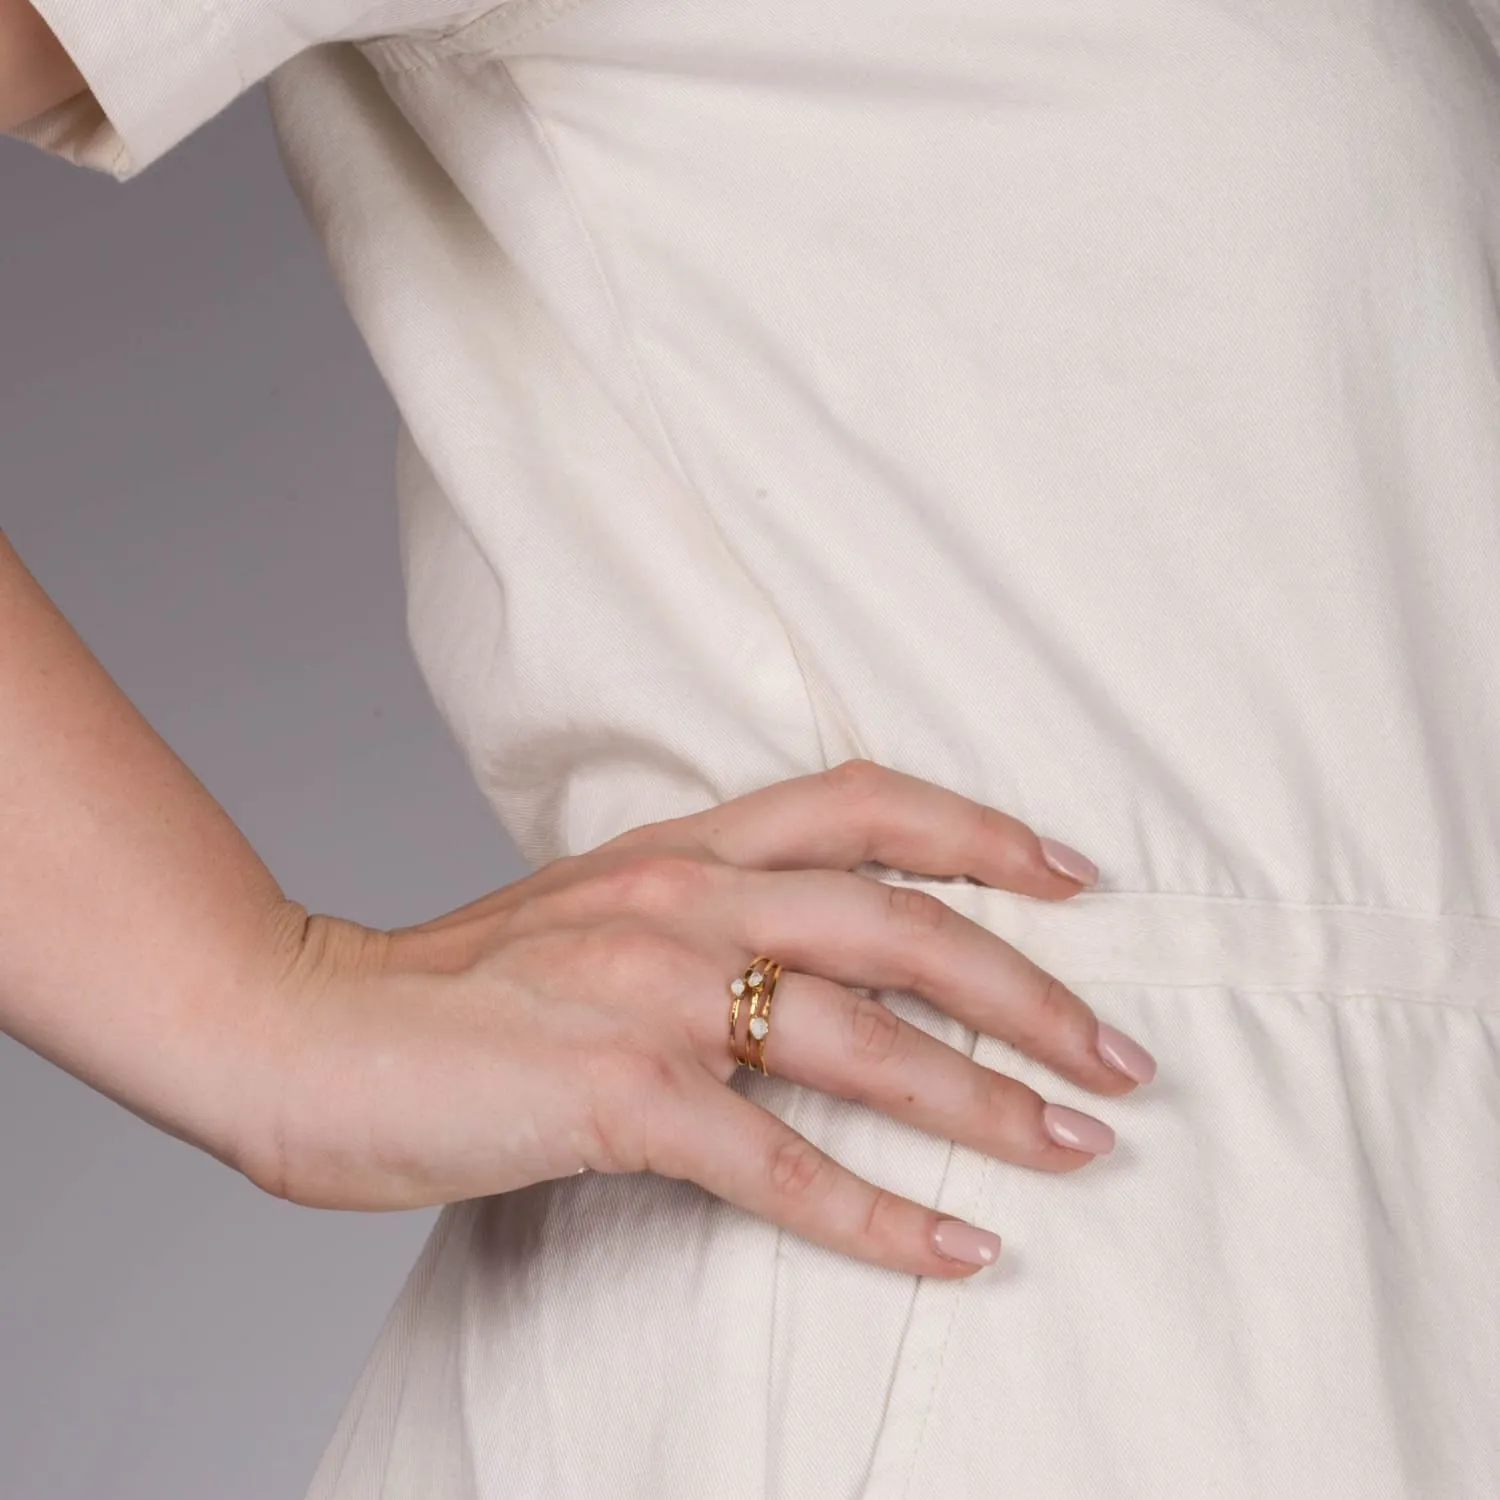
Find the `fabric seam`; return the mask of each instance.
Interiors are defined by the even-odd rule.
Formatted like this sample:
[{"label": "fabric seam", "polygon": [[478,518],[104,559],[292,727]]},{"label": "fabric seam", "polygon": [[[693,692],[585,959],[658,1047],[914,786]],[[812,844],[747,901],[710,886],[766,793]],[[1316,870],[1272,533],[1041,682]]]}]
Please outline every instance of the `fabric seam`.
[{"label": "fabric seam", "polygon": [[1467,1000],[1450,992],[1363,988],[1344,991],[1323,990],[1311,985],[1277,985],[1247,984],[1228,979],[1181,982],[1158,980],[1090,978],[1072,980],[1076,984],[1097,984],[1128,988],[1178,992],[1202,989],[1223,989],[1242,995],[1312,998],[1329,1007],[1367,999],[1384,1003],[1431,1005],[1471,1014],[1500,1014],[1500,996],[1494,1001],[1477,999]]},{"label": "fabric seam", "polygon": [[427,37],[414,35],[380,38],[365,44],[362,49],[377,67],[403,74],[419,72],[448,61],[491,59],[501,47],[535,34],[595,0],[501,0],[496,6],[456,29]]},{"label": "fabric seam", "polygon": [[[515,79],[506,58],[488,59],[501,67],[548,162],[581,239],[622,339],[637,387],[680,481],[694,498],[725,556],[746,580],[781,633],[798,679],[800,692],[818,744],[819,759],[826,768],[829,756],[807,669],[785,620],[765,591],[753,569],[730,546],[703,491],[688,472],[662,412],[661,404],[646,371],[632,330],[598,248],[598,244],[544,126]],[[571,0],[570,7],[592,3],[592,0]]]},{"label": "fabric seam", "polygon": [[[1218,905],[1225,907],[1259,907],[1314,915],[1336,913],[1439,924],[1473,924],[1500,930],[1500,918],[1479,913],[1434,911],[1405,907],[1389,907],[1343,902],[1287,901],[1274,898],[1188,891],[1103,886],[1082,891],[1072,900],[1086,903],[1097,897],[1123,896]],[[994,886],[978,881],[902,872],[899,880],[876,875],[867,876],[881,883],[1004,892],[1007,896],[1017,894],[1002,886]]]},{"label": "fabric seam", "polygon": [[[634,378],[650,417],[682,484],[695,499],[721,549],[737,571],[743,575],[781,631],[818,747],[819,760],[826,766],[828,754],[807,671],[787,624],[763,589],[754,572],[730,546],[702,489],[690,476],[666,422],[655,389],[649,379],[632,330],[586,218],[541,119],[532,108],[504,58],[490,59],[499,63],[550,166],[622,338]],[[778,1226],[772,1251],[772,1288],[768,1322],[768,1358],[774,1360],[780,1264],[785,1231]],[[789,1128],[797,1130],[808,1091],[795,1091],[783,1118]],[[565,8],[573,9],[592,0],[574,0]],[[772,1385],[768,1377],[766,1388],[768,1399]]]},{"label": "fabric seam", "polygon": [[[745,578],[779,628],[789,654],[818,747],[819,760],[826,766],[829,757],[806,669],[783,617],[763,590],[753,570],[731,548],[703,491],[688,473],[665,419],[658,398],[648,377],[632,331],[585,216],[543,124],[516,81],[507,62],[501,57],[499,62],[554,175],[623,340],[639,392],[681,482],[696,501],[724,555]],[[780,1277],[779,1272],[785,1231],[778,1225],[771,1255],[772,1285],[768,1324],[768,1359],[774,1359]],[[782,1118],[789,1128],[797,1131],[808,1091],[798,1089],[793,1095]],[[768,1376],[765,1387],[768,1401],[772,1387]],[[762,1485],[767,1459],[762,1455]],[[769,1431],[770,1414],[768,1409],[765,1420]],[[575,6],[591,0],[574,0]]]},{"label": "fabric seam", "polygon": [[[946,1283],[951,1292],[949,1314],[938,1359],[925,1393],[922,1421],[912,1445],[905,1477],[900,1494],[902,1500],[909,1495],[916,1471],[917,1461],[923,1449],[932,1411],[950,1350],[963,1294],[973,1277],[967,1277]],[[964,1213],[965,1221],[973,1223],[994,1165],[994,1158],[984,1157],[978,1178]],[[950,1171],[954,1153],[950,1153],[949,1164]]]}]

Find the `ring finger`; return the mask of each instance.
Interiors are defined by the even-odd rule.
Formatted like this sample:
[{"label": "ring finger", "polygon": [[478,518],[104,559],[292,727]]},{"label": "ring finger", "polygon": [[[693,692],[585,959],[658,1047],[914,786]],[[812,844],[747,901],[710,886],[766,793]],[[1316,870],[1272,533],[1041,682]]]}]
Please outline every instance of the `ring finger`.
[{"label": "ring finger", "polygon": [[1149,1070],[1150,1055],[1135,1049],[1149,1067],[1130,1075],[1109,1055],[1120,1043],[1135,1046],[1119,1032],[1102,1026],[1088,1003],[1006,941],[929,892],[884,883],[849,872],[827,870],[737,871],[722,893],[723,908],[716,924],[747,946],[753,941],[786,965],[841,984],[910,989],[967,1026],[1009,1043],[1074,1083],[1100,1094],[1116,1095],[1130,1091]]},{"label": "ring finger", "polygon": [[[783,971],[776,985],[771,1028],[764,1041],[765,1068],[793,1082],[871,1106],[916,1127],[1013,1163],[1051,1171],[1069,1171],[1112,1149],[1115,1134],[1102,1120],[1048,1101],[1025,1084],[983,1066],[900,1017],[886,1005],[829,980],[797,971]],[[737,1029],[742,1049],[745,1041],[746,1013],[742,1008]]]}]

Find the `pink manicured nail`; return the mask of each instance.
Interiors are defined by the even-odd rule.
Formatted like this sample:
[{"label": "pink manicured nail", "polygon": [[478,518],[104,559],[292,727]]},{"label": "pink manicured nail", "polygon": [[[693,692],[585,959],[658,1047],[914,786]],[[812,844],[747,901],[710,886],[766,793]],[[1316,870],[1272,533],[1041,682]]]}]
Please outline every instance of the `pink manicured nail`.
[{"label": "pink manicured nail", "polygon": [[1085,886],[1091,886],[1097,881],[1100,873],[1098,867],[1083,854],[1067,845],[1051,838],[1043,837],[1039,841],[1045,863],[1054,871]]},{"label": "pink manicured nail", "polygon": [[1053,1103],[1047,1103],[1042,1112],[1043,1122],[1048,1134],[1059,1144],[1096,1155],[1111,1152],[1115,1143],[1115,1132],[1105,1123],[1084,1113]]},{"label": "pink manicured nail", "polygon": [[1157,1068],[1156,1061],[1146,1049],[1121,1032],[1111,1026],[1101,1023],[1098,1029],[1098,1052],[1102,1059],[1110,1066],[1138,1083],[1147,1084],[1154,1078]]},{"label": "pink manicured nail", "polygon": [[942,1220],[934,1227],[932,1242],[938,1253],[949,1259],[969,1264],[980,1265],[991,1265],[998,1256],[1001,1246],[1000,1237],[959,1220]]}]

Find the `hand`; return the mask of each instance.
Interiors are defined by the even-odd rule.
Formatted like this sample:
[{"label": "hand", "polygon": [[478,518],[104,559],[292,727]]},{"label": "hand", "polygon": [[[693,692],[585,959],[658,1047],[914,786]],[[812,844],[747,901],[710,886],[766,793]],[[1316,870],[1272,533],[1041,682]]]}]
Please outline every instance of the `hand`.
[{"label": "hand", "polygon": [[747,1210],[849,1255],[921,1275],[962,1276],[992,1257],[999,1242],[854,1176],[769,1112],[725,1085],[737,1067],[728,1049],[728,981],[762,951],[782,962],[765,1065],[791,1081],[845,1096],[1018,1165],[1059,1172],[1083,1165],[1112,1142],[1108,1126],[1047,1102],[1029,1087],[980,1065],[846,986],[913,989],[970,1027],[1006,1040],[1081,1087],[1117,1097],[1155,1068],[1145,1051],[1100,1023],[1085,1002],[998,937],[922,890],[887,885],[852,872],[867,858],[926,874],[957,874],[1042,899],[1065,899],[1082,888],[1046,865],[1040,838],[1020,821],[930,783],[862,759],[756,790],[703,812],[642,826],[423,925],[383,932],[325,916],[310,917],[303,949],[276,1002],[278,1103],[250,1176],[269,1191],[302,1204],[350,1209],[400,1209],[493,1194],[581,1171],[653,1172],[691,1181]]}]

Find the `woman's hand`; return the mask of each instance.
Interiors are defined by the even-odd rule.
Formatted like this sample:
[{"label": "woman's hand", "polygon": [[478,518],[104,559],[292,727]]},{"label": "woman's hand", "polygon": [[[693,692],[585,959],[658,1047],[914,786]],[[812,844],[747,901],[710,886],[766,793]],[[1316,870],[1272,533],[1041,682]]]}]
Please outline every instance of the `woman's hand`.
[{"label": "woman's hand", "polygon": [[959,1276],[992,1259],[999,1241],[855,1177],[768,1111],[725,1086],[737,1068],[728,1048],[728,981],[762,951],[782,962],[765,1065],[794,1083],[835,1093],[1014,1163],[1050,1171],[1074,1170],[1113,1143],[1108,1126],[1047,1102],[1029,1087],[983,1067],[846,986],[913,989],[969,1027],[1004,1039],[1087,1090],[1120,1096],[1155,1071],[1148,1053],[1098,1021],[1086,1003],[1002,940],[924,891],[884,884],[852,872],[866,859],[932,875],[956,874],[1043,899],[1066,899],[1082,886],[1049,868],[1039,836],[1014,818],[921,780],[861,759],[757,790],[700,813],[643,826],[429,923],[386,933],[315,915],[280,999],[276,1118],[247,1174],[268,1191],[302,1204],[350,1209],[401,1209],[498,1193],[584,1170],[658,1173],[695,1182],[734,1204],[844,1253],[917,1274]]}]

